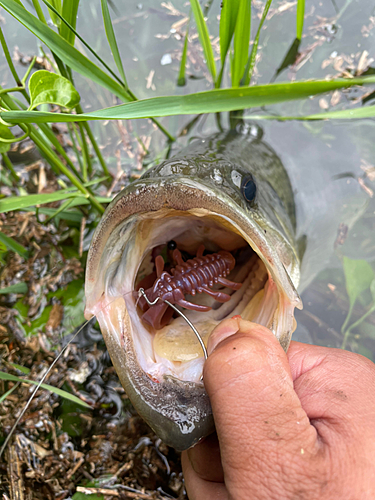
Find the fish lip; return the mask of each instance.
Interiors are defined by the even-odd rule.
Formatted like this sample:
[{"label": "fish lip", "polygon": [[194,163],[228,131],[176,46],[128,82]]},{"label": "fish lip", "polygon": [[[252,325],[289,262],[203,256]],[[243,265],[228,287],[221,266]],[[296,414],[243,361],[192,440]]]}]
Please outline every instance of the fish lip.
[{"label": "fish lip", "polygon": [[[178,178],[157,180],[153,179],[142,179],[131,184],[117,195],[108,207],[95,232],[89,250],[86,269],[85,292],[86,298],[85,317],[90,319],[96,310],[95,306],[104,292],[103,274],[102,279],[98,281],[97,270],[101,268],[101,261],[105,257],[104,250],[109,237],[114,228],[126,218],[137,213],[153,212],[165,208],[185,211],[191,209],[204,208],[216,213],[236,226],[248,241],[251,233],[251,246],[263,261],[270,273],[278,288],[279,293],[295,307],[302,309],[302,303],[296,288],[298,284],[299,276],[294,277],[298,283],[294,284],[284,263],[277,252],[268,241],[270,236],[257,224],[252,209],[245,207],[240,207],[219,189],[215,190],[203,180],[178,176]],[[299,267],[297,260],[291,264],[294,270]]]}]

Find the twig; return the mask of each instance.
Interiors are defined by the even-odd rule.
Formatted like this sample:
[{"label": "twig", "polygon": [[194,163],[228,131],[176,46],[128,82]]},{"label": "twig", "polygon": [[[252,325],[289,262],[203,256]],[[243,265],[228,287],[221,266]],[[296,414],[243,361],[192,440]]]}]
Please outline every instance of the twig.
[{"label": "twig", "polygon": [[110,496],[120,496],[120,495],[119,491],[112,489],[101,488],[89,487],[85,487],[77,486],[76,491],[76,492],[81,493],[83,493],[87,495],[96,494],[102,494]]}]

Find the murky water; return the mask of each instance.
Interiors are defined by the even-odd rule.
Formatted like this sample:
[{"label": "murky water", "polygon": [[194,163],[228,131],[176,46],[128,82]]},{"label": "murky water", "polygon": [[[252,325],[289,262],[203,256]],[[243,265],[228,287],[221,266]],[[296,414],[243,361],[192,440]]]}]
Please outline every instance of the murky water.
[{"label": "murky water", "polygon": [[[341,260],[343,256],[368,261],[375,269],[375,198],[370,196],[375,187],[370,168],[375,163],[374,120],[339,122],[259,122],[264,131],[264,140],[271,145],[280,156],[290,175],[295,190],[306,190],[310,195],[312,215],[321,201],[318,179],[323,175],[326,180],[326,214],[334,220],[331,231],[337,232],[341,221],[336,213],[332,215],[332,205],[355,211],[357,205],[350,206],[347,199],[334,200],[338,179],[357,183],[359,176],[370,189],[362,188],[362,195],[368,199],[368,207],[346,234],[346,227],[341,227],[335,248],[326,248],[327,254],[332,254],[328,263],[303,292],[304,310],[296,314],[298,325],[294,338],[304,341],[340,347],[343,341],[342,327],[349,308],[349,302]],[[116,13],[111,12],[129,86],[139,98],[194,92],[212,87],[196,32],[192,28],[187,71],[187,84],[183,87],[176,86],[189,8],[188,3],[183,0],[162,3],[151,0],[115,0]],[[315,0],[307,3],[304,33],[297,62],[279,74],[276,80],[323,78],[345,71],[354,74],[375,65],[370,56],[375,53],[375,8],[372,0]],[[141,169],[144,164],[164,155],[166,150],[165,138],[149,120],[127,122],[93,122],[91,126],[101,145],[113,173]],[[267,83],[273,79],[295,36],[295,2],[274,1],[261,38],[254,82]],[[310,99],[269,107],[265,110],[266,114],[306,114],[333,109],[344,109],[352,101],[372,91],[368,89],[354,89]],[[100,2],[82,2],[77,29],[98,54],[115,70],[101,19]],[[76,74],[75,81],[82,98],[82,108],[88,111],[116,104],[117,100],[107,91]],[[9,16],[1,12],[5,19],[4,33],[11,48],[18,46],[20,54],[32,56],[39,51],[36,39]],[[371,314],[348,337],[347,346],[370,357],[375,356],[375,314]],[[214,117],[202,117],[173,147],[175,151],[192,136],[207,135],[217,131]],[[359,297],[353,312],[351,323],[362,317],[375,301],[368,288]],[[164,126],[174,135],[180,135],[193,118],[184,116],[160,119]],[[219,51],[217,18],[220,10],[220,0],[215,0],[209,12],[209,29],[215,40],[215,48]],[[1,85],[11,87],[12,81],[4,59],[0,58]],[[253,5],[253,37],[265,2],[255,1]],[[140,136],[150,152],[145,158],[136,136]],[[116,186],[114,192],[118,191],[127,181],[125,175]],[[17,67],[21,74],[27,69],[19,63]],[[222,122],[226,127],[228,117],[222,116]],[[321,245],[326,245],[323,235]],[[230,82],[224,78],[224,86]]]}]

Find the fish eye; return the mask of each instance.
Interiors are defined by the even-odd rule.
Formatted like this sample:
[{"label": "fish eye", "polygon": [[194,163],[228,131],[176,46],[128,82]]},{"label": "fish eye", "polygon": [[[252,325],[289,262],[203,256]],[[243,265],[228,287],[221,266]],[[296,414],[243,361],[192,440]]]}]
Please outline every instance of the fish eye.
[{"label": "fish eye", "polygon": [[242,178],[241,185],[241,192],[247,202],[250,202],[254,201],[256,194],[256,185],[252,175],[251,174],[247,174]]}]

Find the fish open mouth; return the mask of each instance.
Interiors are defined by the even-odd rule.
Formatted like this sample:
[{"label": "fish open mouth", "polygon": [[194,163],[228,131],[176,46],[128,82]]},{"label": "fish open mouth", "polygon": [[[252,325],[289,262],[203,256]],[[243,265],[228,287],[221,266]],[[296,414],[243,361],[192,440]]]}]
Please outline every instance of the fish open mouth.
[{"label": "fish open mouth", "polygon": [[[197,293],[185,294],[185,300],[190,303],[207,307],[209,311],[196,311],[176,305],[194,325],[207,347],[208,338],[217,324],[224,319],[239,314],[244,318],[270,327],[278,304],[277,288],[262,261],[246,241],[229,223],[215,214],[206,214],[204,210],[191,210],[183,213],[173,210],[164,210],[152,214],[147,214],[144,219],[139,221],[135,230],[139,234],[148,234],[146,247],[128,278],[128,288],[135,290],[153,285],[156,280],[155,269],[155,257],[160,254],[164,261],[166,270],[176,267],[171,246],[178,249],[183,259],[190,262],[195,257],[199,247],[204,246],[206,255],[213,255],[223,250],[230,253],[235,258],[235,266],[225,278],[242,286],[237,291],[219,283],[209,286],[209,290],[226,294],[230,299],[223,303],[207,292]],[[157,329],[145,321],[146,316],[130,293],[125,299],[135,332],[135,347],[138,359],[142,368],[150,377],[160,382],[166,374],[185,381],[199,382],[202,374],[204,359],[202,348],[198,340],[184,318],[169,308],[164,314],[166,325]]]},{"label": "fish open mouth", "polygon": [[[234,266],[224,278],[242,285],[238,290],[219,283],[206,283],[211,292],[221,292],[230,298],[224,302],[216,300],[215,293],[200,293],[193,287],[190,294],[184,292],[184,301],[206,307],[206,311],[197,311],[176,305],[194,325],[206,345],[215,326],[224,319],[235,315],[270,328],[286,350],[294,327],[294,307],[299,305],[299,299],[290,277],[294,273],[293,260],[288,253],[282,263],[272,245],[279,241],[271,231],[262,227],[248,216],[242,218],[238,210],[204,190],[187,186],[185,181],[182,199],[180,186],[173,183],[169,188],[157,186],[157,196],[152,196],[153,185],[132,190],[137,202],[129,195],[124,202],[114,203],[106,222],[113,226],[110,233],[106,227],[98,228],[97,235],[105,236],[104,241],[94,241],[93,251],[100,249],[100,256],[91,255],[91,269],[88,265],[86,290],[87,302],[86,311],[96,314],[104,330],[116,330],[118,348],[131,349],[139,366],[149,379],[159,383],[171,377],[183,382],[201,384],[204,356],[200,343],[184,318],[169,310],[164,323],[156,328],[145,320],[145,309],[140,307],[138,289],[152,287],[156,280],[155,261],[158,255],[163,258],[164,268],[171,276],[176,265],[172,249],[177,248],[184,261],[194,259],[199,248],[204,247],[204,255],[212,255],[222,251],[229,252],[234,260]],[[127,212],[121,221],[120,212]],[[96,265],[96,276],[92,274]]]}]

